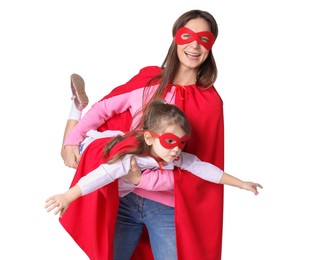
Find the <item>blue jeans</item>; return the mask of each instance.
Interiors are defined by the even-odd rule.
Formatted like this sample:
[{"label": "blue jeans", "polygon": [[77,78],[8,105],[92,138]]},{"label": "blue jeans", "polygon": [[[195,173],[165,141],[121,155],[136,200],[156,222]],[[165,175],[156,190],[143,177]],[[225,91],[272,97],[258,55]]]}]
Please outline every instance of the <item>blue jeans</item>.
[{"label": "blue jeans", "polygon": [[175,226],[174,215],[174,208],[162,204],[148,199],[143,198],[131,192],[127,195],[120,198],[120,203],[115,230],[114,245],[114,260],[129,260],[135,249],[140,239],[145,224],[148,231],[153,255],[155,260],[173,260],[177,259]]}]

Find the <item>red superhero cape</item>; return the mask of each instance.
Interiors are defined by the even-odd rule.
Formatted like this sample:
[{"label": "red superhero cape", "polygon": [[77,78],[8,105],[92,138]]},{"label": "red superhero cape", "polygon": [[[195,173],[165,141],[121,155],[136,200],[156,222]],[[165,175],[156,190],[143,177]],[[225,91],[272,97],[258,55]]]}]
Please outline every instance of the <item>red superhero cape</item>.
[{"label": "red superhero cape", "polygon": [[[175,181],[175,217],[178,260],[216,260],[221,259],[223,209],[223,186],[205,181],[186,171],[174,171]],[[112,259],[113,251],[113,236],[119,198],[117,180],[99,190],[82,197],[72,203],[60,221],[63,226],[76,242],[92,260],[105,260]],[[222,169],[224,163],[223,120],[222,101],[214,87],[207,90],[192,85],[185,88],[181,87],[176,93],[175,103],[185,112],[192,126],[191,137],[184,151],[196,154],[200,159],[214,164]],[[75,184],[80,178],[103,163],[103,150],[108,138],[104,138],[92,142],[87,148],[83,154],[71,185]],[[162,70],[158,67],[146,67],[137,75],[125,84],[116,88],[105,98],[127,92],[145,86],[150,79]],[[107,121],[100,129],[102,131],[107,129],[128,131],[131,123],[131,115],[125,112]],[[149,260],[153,259],[148,239],[147,233],[145,232],[132,258],[138,260]]]}]

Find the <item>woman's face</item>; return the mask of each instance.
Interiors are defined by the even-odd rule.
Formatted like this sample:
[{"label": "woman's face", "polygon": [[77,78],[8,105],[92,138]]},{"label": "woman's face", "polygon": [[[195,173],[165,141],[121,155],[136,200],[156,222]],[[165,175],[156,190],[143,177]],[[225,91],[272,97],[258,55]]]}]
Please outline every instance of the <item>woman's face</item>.
[{"label": "woman's face", "polygon": [[[208,56],[209,52],[206,48],[195,40],[189,43],[180,45],[181,44],[177,44],[177,54],[181,64],[181,66],[183,66],[190,69],[196,69],[205,61]],[[186,27],[193,31],[193,32],[197,33],[199,32],[210,31],[210,28],[208,24],[204,19],[200,18],[196,18],[191,20],[186,23],[184,27]]]}]

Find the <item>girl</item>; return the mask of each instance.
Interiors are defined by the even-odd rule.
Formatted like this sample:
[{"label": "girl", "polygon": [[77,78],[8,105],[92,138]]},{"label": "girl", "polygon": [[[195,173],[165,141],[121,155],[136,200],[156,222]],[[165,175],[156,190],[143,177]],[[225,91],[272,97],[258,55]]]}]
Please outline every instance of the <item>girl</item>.
[{"label": "girl", "polygon": [[[71,202],[81,196],[92,192],[108,184],[118,178],[126,176],[126,179],[137,185],[141,182],[141,174],[128,175],[131,159],[134,154],[137,164],[142,170],[156,168],[173,170],[174,166],[188,171],[208,181],[230,185],[251,191],[256,195],[258,194],[257,188],[263,188],[260,184],[249,182],[244,182],[224,172],[212,164],[200,161],[196,156],[182,151],[188,139],[190,132],[190,126],[186,117],[182,111],[175,105],[167,104],[160,100],[156,100],[149,104],[148,109],[143,117],[143,131],[134,130],[122,136],[120,135],[110,141],[106,146],[104,154],[104,158],[109,158],[108,164],[102,164],[96,169],[80,179],[76,185],[72,187],[66,192],[62,194],[52,196],[46,200],[46,207],[48,213],[56,208],[54,215],[60,213],[61,218]],[[164,180],[170,184],[166,185],[160,182],[148,186],[155,190],[160,187],[173,193],[173,175],[166,172],[168,178]],[[136,187],[128,182],[123,182],[120,186],[120,196],[125,196]],[[161,176],[151,176],[160,172],[149,172],[143,180],[147,183],[147,177],[161,179]],[[164,203],[170,206],[174,207],[173,202]]]}]

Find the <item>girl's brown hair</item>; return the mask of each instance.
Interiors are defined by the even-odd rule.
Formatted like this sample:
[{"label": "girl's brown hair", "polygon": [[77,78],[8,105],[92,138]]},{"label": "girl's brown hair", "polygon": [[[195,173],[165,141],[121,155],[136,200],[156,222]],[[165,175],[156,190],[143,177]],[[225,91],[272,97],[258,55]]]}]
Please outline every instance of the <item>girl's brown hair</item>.
[{"label": "girl's brown hair", "polygon": [[127,154],[146,155],[150,153],[150,147],[146,143],[144,139],[144,132],[148,130],[159,134],[168,126],[176,124],[180,126],[180,127],[186,134],[190,134],[191,128],[189,123],[185,115],[176,105],[163,103],[165,102],[161,99],[157,99],[150,102],[143,114],[141,119],[142,127],[133,130],[129,132],[122,136],[121,135],[116,137],[106,144],[104,152],[104,157],[107,158],[111,150],[115,144],[128,138],[134,136],[137,140],[137,145],[131,149],[126,151],[121,152],[111,157],[108,163],[112,163],[117,161]]}]

